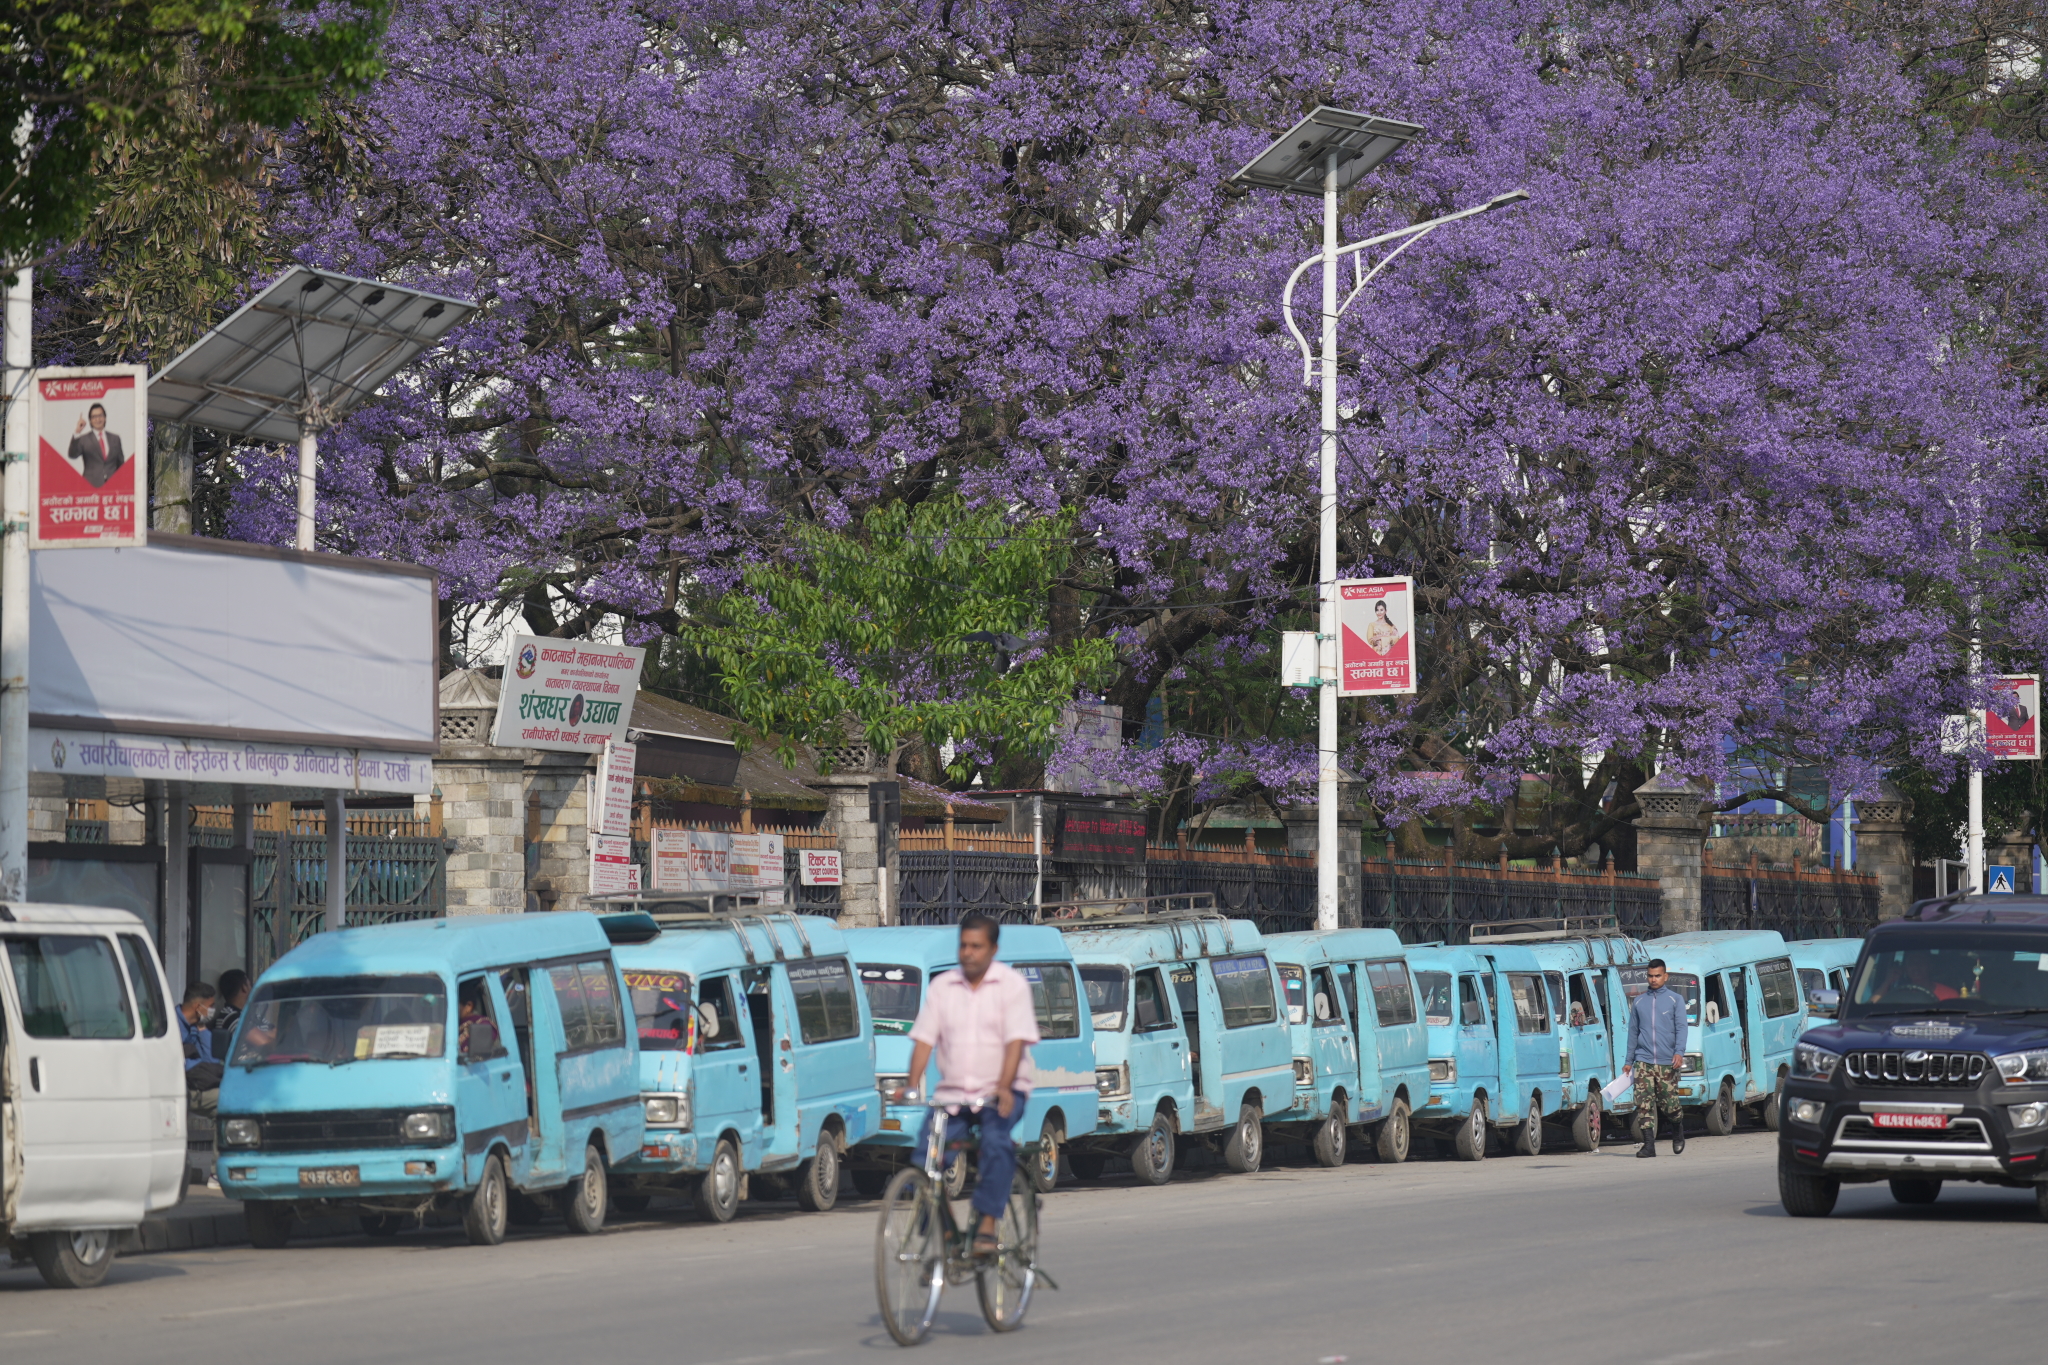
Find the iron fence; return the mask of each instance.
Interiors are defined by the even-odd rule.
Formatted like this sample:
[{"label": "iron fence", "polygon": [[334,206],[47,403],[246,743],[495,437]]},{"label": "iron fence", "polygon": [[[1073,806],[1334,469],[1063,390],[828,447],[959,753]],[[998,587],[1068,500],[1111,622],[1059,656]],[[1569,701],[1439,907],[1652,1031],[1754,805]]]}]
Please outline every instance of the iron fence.
[{"label": "iron fence", "polygon": [[1219,911],[1232,917],[1252,920],[1265,933],[1315,929],[1316,914],[1316,874],[1313,868],[1155,858],[1145,864],[1147,895],[1162,896],[1210,892]]},{"label": "iron fence", "polygon": [[[344,925],[352,927],[443,917],[446,913],[446,850],[441,838],[398,835],[364,835],[351,832],[347,842],[347,899]],[[278,877],[280,836],[276,831],[255,831],[250,885],[259,971],[275,959],[281,890],[289,928],[288,947],[295,947],[325,928],[328,875],[325,835],[294,834],[285,838],[283,862],[287,875]],[[228,831],[202,829],[196,842],[204,846],[229,847]]]},{"label": "iron fence", "polygon": [[1407,942],[1465,942],[1472,925],[1514,920],[1593,916],[1612,916],[1622,932],[1638,937],[1654,937],[1660,930],[1662,895],[1656,878],[1634,873],[1577,873],[1568,871],[1503,869],[1497,865],[1369,860],[1362,865],[1361,922],[1367,927],[1390,927]]},{"label": "iron fence", "polygon": [[987,914],[1002,922],[1028,922],[1033,902],[1033,885],[1037,878],[1037,860],[1029,854],[994,853],[942,850],[899,851],[899,922],[903,924],[951,924],[972,910]]},{"label": "iron fence", "polygon": [[1828,872],[1806,873],[1758,869],[1731,875],[1709,874],[1701,879],[1702,927],[1711,930],[1759,929],[1777,931],[1789,940],[1824,937],[1860,938],[1867,934],[1880,917],[1878,879],[1866,874]]}]

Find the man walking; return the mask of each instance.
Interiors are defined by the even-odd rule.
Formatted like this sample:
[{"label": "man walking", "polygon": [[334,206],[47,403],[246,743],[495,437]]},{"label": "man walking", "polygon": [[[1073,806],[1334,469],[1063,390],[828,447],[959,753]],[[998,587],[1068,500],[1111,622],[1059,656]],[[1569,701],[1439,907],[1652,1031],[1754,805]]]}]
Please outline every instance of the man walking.
[{"label": "man walking", "polygon": [[[1027,1101],[1034,1081],[1027,1047],[1040,1039],[1030,986],[1020,973],[995,959],[1000,929],[995,919],[972,912],[959,921],[959,971],[934,975],[910,1035],[914,1044],[908,1075],[911,1088],[920,1082],[935,1051],[941,1080],[933,1097],[938,1103],[961,1105],[993,1095],[994,1107],[947,1116],[946,1142],[963,1140],[970,1122],[979,1123],[979,1178],[970,1202],[980,1217],[973,1248],[978,1257],[997,1252],[996,1221],[1008,1204],[1017,1160],[1011,1126]],[[928,1124],[940,1116],[935,1110],[927,1118]]]},{"label": "man walking", "polygon": [[1685,1144],[1683,1121],[1675,1086],[1689,1034],[1685,998],[1668,984],[1668,972],[1663,959],[1652,959],[1646,966],[1647,991],[1635,999],[1630,1008],[1628,1061],[1624,1071],[1632,1080],[1636,1110],[1636,1126],[1642,1142],[1637,1157],[1655,1157],[1659,1112],[1671,1118],[1673,1154],[1682,1154]]}]

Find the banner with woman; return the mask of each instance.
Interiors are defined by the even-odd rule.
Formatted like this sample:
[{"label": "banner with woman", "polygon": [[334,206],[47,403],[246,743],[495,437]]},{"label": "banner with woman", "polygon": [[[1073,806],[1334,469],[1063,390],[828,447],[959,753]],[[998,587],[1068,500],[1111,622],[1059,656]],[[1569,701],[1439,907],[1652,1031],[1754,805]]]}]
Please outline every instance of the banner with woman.
[{"label": "banner with woman", "polygon": [[1412,578],[1405,577],[1343,581],[1337,582],[1340,650],[1339,671],[1339,696],[1414,694],[1417,689]]}]

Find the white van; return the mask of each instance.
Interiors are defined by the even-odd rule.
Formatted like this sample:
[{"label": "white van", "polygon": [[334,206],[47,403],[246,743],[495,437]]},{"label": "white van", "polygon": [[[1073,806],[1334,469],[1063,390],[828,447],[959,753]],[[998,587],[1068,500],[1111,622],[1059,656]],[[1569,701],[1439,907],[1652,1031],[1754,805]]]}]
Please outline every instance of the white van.
[{"label": "white van", "polygon": [[0,1197],[0,1238],[18,1258],[26,1251],[51,1286],[73,1288],[96,1286],[106,1276],[120,1232],[179,1202],[184,1173],[187,1104],[182,1049],[162,968],[139,919],[123,910],[38,904],[0,904]]}]

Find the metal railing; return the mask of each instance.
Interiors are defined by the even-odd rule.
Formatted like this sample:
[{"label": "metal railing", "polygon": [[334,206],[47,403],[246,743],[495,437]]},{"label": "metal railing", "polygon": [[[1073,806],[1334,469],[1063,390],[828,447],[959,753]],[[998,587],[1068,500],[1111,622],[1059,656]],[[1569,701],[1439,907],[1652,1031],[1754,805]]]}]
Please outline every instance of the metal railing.
[{"label": "metal railing", "polygon": [[1367,860],[1362,867],[1362,924],[1393,929],[1407,942],[1466,941],[1474,925],[1537,919],[1611,918],[1620,933],[1646,938],[1660,931],[1663,895],[1656,878],[1634,873],[1546,868],[1528,869],[1496,864]]}]

